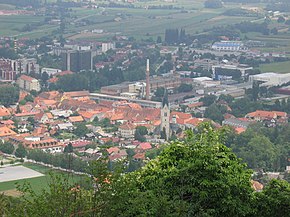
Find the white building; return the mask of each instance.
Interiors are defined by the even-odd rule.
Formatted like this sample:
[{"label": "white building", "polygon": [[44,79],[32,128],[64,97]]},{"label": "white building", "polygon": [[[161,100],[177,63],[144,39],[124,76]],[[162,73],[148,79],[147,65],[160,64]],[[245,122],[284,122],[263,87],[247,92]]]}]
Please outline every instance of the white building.
[{"label": "white building", "polygon": [[111,49],[115,49],[115,43],[108,42],[110,43],[102,43],[102,52],[105,53],[109,50]]},{"label": "white building", "polygon": [[32,77],[26,75],[22,75],[17,79],[17,83],[21,89],[31,92],[30,91],[34,90],[38,92],[39,91],[41,90],[40,84],[38,80]]},{"label": "white building", "polygon": [[287,83],[290,82],[290,73],[285,74],[281,74],[270,72],[269,73],[265,73],[254,75],[249,76],[249,81],[252,82],[253,82],[255,81],[263,83],[259,86],[263,86],[270,87],[282,85]]},{"label": "white building", "polygon": [[49,68],[42,68],[41,70],[41,74],[42,73],[46,72],[48,75],[53,75],[57,73],[63,71],[61,69]]},{"label": "white building", "polygon": [[39,73],[40,69],[39,64],[37,64],[37,60],[34,58],[24,58],[22,59],[12,60],[12,69],[14,72],[15,70],[17,74],[28,74],[32,72],[37,73]]},{"label": "white building", "polygon": [[212,45],[212,49],[214,50],[221,51],[240,51],[247,50],[247,49],[242,42],[238,41],[222,41],[220,42],[216,42]]}]

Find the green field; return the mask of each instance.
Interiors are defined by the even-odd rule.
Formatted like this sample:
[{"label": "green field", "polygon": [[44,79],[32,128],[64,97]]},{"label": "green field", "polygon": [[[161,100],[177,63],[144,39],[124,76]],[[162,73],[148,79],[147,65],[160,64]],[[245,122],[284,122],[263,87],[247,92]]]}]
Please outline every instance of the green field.
[{"label": "green field", "polygon": [[23,184],[28,183],[30,184],[32,188],[36,193],[40,193],[43,190],[47,190],[49,186],[50,180],[51,182],[50,174],[55,175],[63,175],[63,176],[68,178],[70,183],[74,183],[83,184],[87,179],[87,177],[85,176],[74,175],[69,173],[62,172],[50,169],[50,168],[35,164],[29,163],[23,163],[24,166],[44,174],[46,175],[44,176],[33,178],[20,180],[5,182],[0,183],[0,191],[15,190],[18,185],[22,186]]},{"label": "green field", "polygon": [[287,62],[279,62],[268,64],[261,64],[259,68],[262,72],[268,72],[285,73],[290,73],[290,61],[285,61]]},{"label": "green field", "polygon": [[[101,8],[97,9],[77,8],[72,8],[71,16],[74,17],[66,25],[66,37],[83,38],[109,38],[119,33],[128,36],[132,36],[138,39],[147,39],[151,37],[155,39],[159,36],[163,36],[166,28],[185,28],[187,33],[195,34],[201,32],[206,28],[220,25],[236,23],[246,20],[252,20],[256,18],[240,17],[230,17],[220,15],[226,10],[232,7],[236,7],[236,5],[227,4],[223,9],[204,9],[203,4],[204,0],[198,0],[194,1],[186,0],[182,0],[171,3],[158,0],[159,1],[139,2],[134,4],[137,8]],[[10,36],[36,38],[46,35],[50,35],[59,28],[59,25],[43,25],[29,32],[22,32],[21,30],[25,25],[41,21],[45,18],[29,15],[21,16],[0,16],[0,36]],[[151,5],[160,6],[172,5],[181,8],[185,10],[177,9],[147,9],[146,7]],[[79,33],[84,30],[90,31],[94,29],[103,29],[106,34],[100,35],[94,34],[88,35]],[[92,22],[89,25],[81,26],[74,24],[80,21],[86,21],[88,20]],[[0,4],[0,9],[6,9],[6,4],[2,8]],[[113,20],[116,18],[120,19],[119,21]]]}]

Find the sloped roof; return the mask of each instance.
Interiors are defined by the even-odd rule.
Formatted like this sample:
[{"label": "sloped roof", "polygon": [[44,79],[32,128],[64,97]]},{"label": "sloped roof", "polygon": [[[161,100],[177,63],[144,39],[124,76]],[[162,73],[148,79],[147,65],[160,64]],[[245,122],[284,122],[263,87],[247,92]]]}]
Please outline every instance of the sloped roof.
[{"label": "sloped roof", "polygon": [[0,137],[3,137],[10,136],[18,134],[9,128],[5,126],[1,127],[0,128]]},{"label": "sloped roof", "polygon": [[70,118],[69,116],[69,121],[72,122],[80,122],[84,121],[83,117],[81,116],[71,116]]}]

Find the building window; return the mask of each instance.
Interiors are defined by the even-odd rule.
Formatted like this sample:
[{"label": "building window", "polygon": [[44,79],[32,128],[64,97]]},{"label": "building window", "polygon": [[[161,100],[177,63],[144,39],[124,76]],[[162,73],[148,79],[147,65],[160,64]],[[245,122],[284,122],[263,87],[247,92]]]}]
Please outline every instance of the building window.
[{"label": "building window", "polygon": [[165,112],[164,115],[164,117],[167,117],[167,112]]}]

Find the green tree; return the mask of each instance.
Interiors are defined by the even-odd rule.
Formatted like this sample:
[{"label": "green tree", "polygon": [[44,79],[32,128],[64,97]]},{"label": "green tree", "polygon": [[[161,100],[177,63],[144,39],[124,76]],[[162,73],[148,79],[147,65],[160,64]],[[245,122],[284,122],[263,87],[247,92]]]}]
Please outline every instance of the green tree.
[{"label": "green tree", "polygon": [[219,106],[215,104],[211,104],[205,111],[204,117],[208,118],[216,122],[221,123],[224,119],[224,117],[222,111],[221,106]]},{"label": "green tree", "polygon": [[4,153],[8,154],[12,154],[14,150],[14,147],[11,143],[7,142],[0,142],[0,151],[2,151]]},{"label": "green tree", "polygon": [[228,103],[232,103],[234,99],[235,98],[230,95],[227,95],[221,94],[218,99],[220,101],[224,101]]},{"label": "green tree", "polygon": [[290,185],[288,182],[281,180],[277,180],[273,179],[263,190],[263,191],[257,194],[256,197],[256,202],[255,204],[256,212],[254,216],[272,217],[275,216],[283,217],[287,217],[289,216],[290,208]]},{"label": "green tree", "polygon": [[284,23],[286,21],[284,17],[283,16],[279,16],[277,20],[278,23]]},{"label": "green tree", "polygon": [[[247,163],[250,168],[255,169],[273,170],[275,166],[275,163],[277,159],[277,151],[275,147],[267,137],[263,135],[255,135],[255,134],[248,138],[247,137],[248,141],[240,142],[239,141],[240,145],[235,146],[234,149],[235,153],[240,157]],[[250,135],[252,134],[247,134]]]},{"label": "green tree", "polygon": [[15,152],[15,156],[19,158],[23,158],[27,155],[27,151],[26,150],[22,144],[21,144],[19,145],[18,146],[18,147]]},{"label": "green tree", "polygon": [[178,92],[188,92],[192,91],[193,88],[191,84],[186,84],[185,83],[181,84],[178,88]]},{"label": "green tree", "polygon": [[205,95],[204,97],[200,98],[199,102],[200,101],[201,103],[202,101],[205,106],[209,106],[215,102],[217,98],[215,95]]},{"label": "green tree", "polygon": [[0,104],[1,104],[7,107],[15,103],[19,100],[19,88],[15,86],[11,85],[0,85]]},{"label": "green tree", "polygon": [[84,137],[85,135],[89,133],[89,129],[87,128],[85,123],[79,123],[81,124],[77,124],[77,125],[73,132],[76,136],[80,137]]},{"label": "green tree", "polygon": [[207,8],[211,8],[215,9],[223,7],[223,5],[221,1],[219,0],[207,0],[204,2],[204,6]]},{"label": "green tree", "polygon": [[[159,216],[161,212],[163,216],[238,216],[245,216],[251,213],[251,206],[252,190],[250,182],[251,172],[227,147],[222,144],[222,135],[215,131],[207,124],[203,124],[200,128],[201,130],[199,134],[189,133],[185,141],[176,141],[167,146],[157,158],[151,161],[143,168],[139,171],[133,174],[127,175],[120,183],[125,183],[130,186],[131,191],[116,192],[108,211],[112,216],[116,216],[120,213],[124,216]],[[127,206],[120,205],[117,200],[122,198],[122,203]]]},{"label": "green tree", "polygon": [[73,147],[71,143],[69,143],[64,149],[64,153],[73,153]]}]

